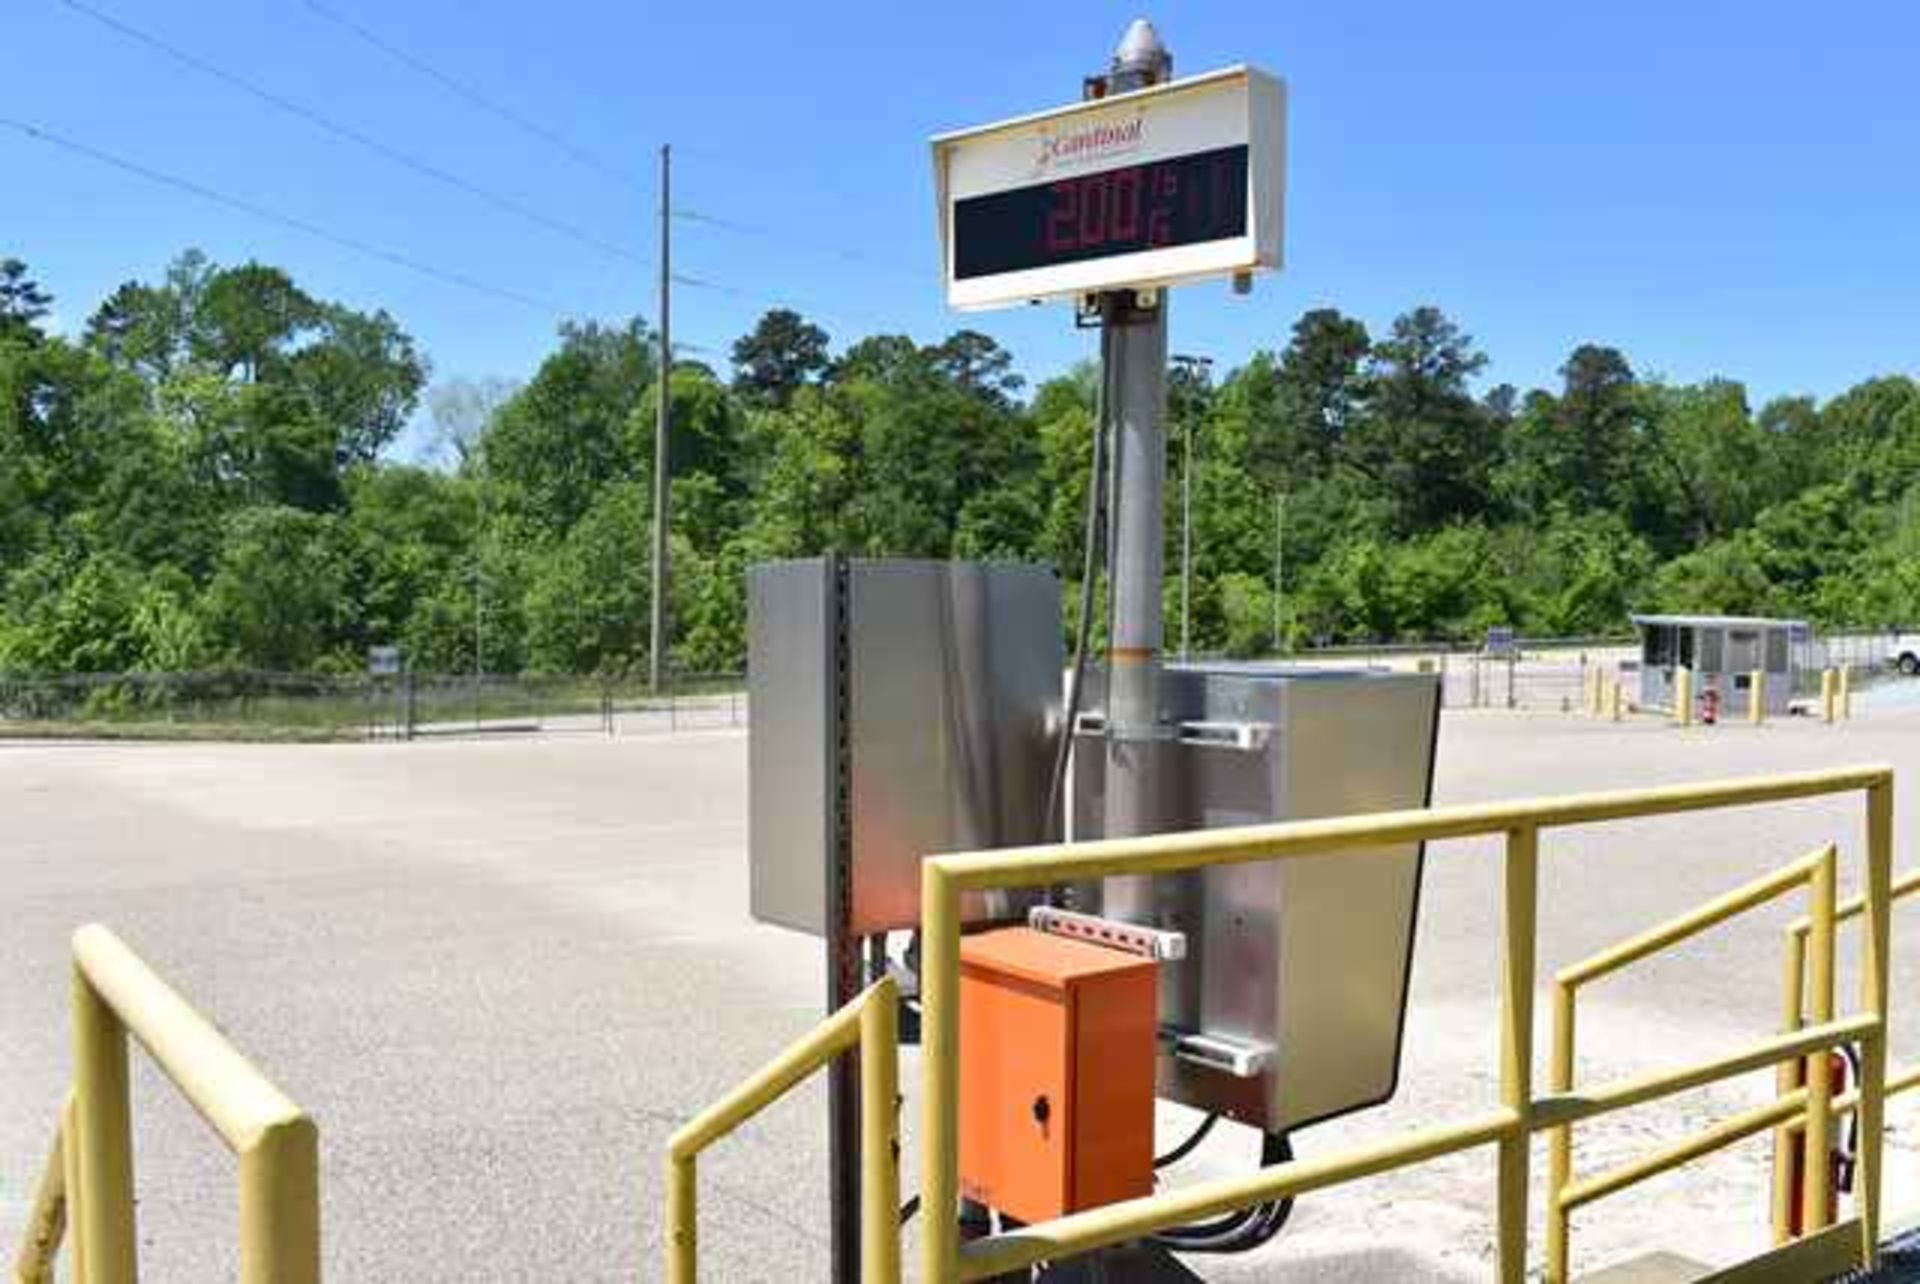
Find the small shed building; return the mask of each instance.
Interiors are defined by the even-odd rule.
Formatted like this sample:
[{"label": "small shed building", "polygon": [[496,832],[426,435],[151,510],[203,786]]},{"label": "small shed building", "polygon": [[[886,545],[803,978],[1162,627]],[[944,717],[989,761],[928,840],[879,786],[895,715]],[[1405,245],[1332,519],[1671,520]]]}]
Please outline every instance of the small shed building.
[{"label": "small shed building", "polygon": [[1814,636],[1806,621],[1776,618],[1693,615],[1635,615],[1632,620],[1640,634],[1640,703],[1657,707],[1670,707],[1674,698],[1674,673],[1679,666],[1691,669],[1696,699],[1710,689],[1718,692],[1723,717],[1735,717],[1749,712],[1753,673],[1763,672],[1766,711],[1770,716],[1787,714],[1803,674],[1819,667]]}]

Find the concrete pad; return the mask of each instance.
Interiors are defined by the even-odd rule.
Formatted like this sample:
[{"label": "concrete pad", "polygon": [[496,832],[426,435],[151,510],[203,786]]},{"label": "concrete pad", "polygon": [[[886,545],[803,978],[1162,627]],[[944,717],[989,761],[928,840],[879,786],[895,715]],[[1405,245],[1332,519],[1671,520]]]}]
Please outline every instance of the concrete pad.
[{"label": "concrete pad", "polygon": [[[66,938],[83,921],[109,922],[320,1121],[328,1278],[430,1284],[498,1280],[625,1281],[660,1277],[661,1150],[668,1133],[816,1020],[825,988],[817,942],[747,920],[743,732],[334,746],[0,745],[0,1150],[0,1254],[16,1246],[67,1075]],[[1920,708],[1876,710],[1843,728],[1795,721],[1684,732],[1539,714],[1449,712],[1443,720],[1437,799],[1450,803],[1887,760],[1902,767],[1896,814],[1902,866],[1910,865],[1920,767]],[[1541,975],[1834,839],[1854,885],[1861,833],[1858,804],[1821,802],[1559,832],[1543,843]],[[1499,886],[1494,843],[1438,844],[1429,855],[1400,1093],[1386,1108],[1303,1131],[1295,1141],[1303,1157],[1481,1111],[1496,1099]],[[1491,1276],[1493,1157],[1483,1150],[1302,1199],[1283,1235],[1247,1258],[1190,1257],[1176,1266],[1198,1280],[1464,1282]],[[1779,929],[1801,907],[1778,905],[1596,987],[1581,1007],[1580,1083],[1682,1064],[1770,1031],[1778,1019]],[[716,1148],[701,1170],[703,1278],[741,1284],[824,1279],[824,1096],[812,1083]],[[146,1278],[205,1281],[232,1274],[234,1166],[207,1129],[136,1054],[140,1218]],[[1577,1269],[1664,1249],[1717,1266],[1766,1245],[1767,1141],[1762,1137],[1581,1212],[1576,1225]],[[1579,1130],[1578,1171],[1593,1173],[1766,1098],[1764,1074],[1630,1112]],[[1890,1213],[1920,1204],[1911,1101],[1895,1104],[1888,1167]],[[1167,1182],[1246,1171],[1258,1151],[1250,1134],[1225,1126]],[[1919,916],[1896,920],[1895,1017],[1920,980]],[[918,1060],[905,1054],[906,1193],[914,1191]],[[1920,1023],[1895,1021],[1895,1064],[1920,1056]],[[1166,1106],[1162,1136],[1180,1136],[1193,1116]]]}]

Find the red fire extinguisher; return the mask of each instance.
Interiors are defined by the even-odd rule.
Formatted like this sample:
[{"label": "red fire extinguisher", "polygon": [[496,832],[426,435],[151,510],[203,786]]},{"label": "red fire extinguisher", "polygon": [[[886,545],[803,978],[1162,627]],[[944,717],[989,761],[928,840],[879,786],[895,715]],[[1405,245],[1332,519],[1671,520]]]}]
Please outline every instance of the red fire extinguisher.
[{"label": "red fire extinguisher", "polygon": [[[1826,1158],[1830,1174],[1826,1223],[1832,1226],[1839,1218],[1839,1195],[1851,1191],[1858,1144],[1858,1117],[1856,1112],[1847,1130],[1834,1130]],[[1794,1129],[1789,1133],[1791,1186],[1794,1194],[1788,1213],[1789,1230],[1794,1239],[1804,1235],[1804,1197],[1806,1183],[1804,1129]],[[1858,1054],[1851,1046],[1827,1054],[1830,1059],[1829,1079],[1833,1095],[1838,1096],[1847,1091],[1858,1072]],[[1806,1068],[1802,1065],[1802,1083]]]},{"label": "red fire extinguisher", "polygon": [[1720,702],[1718,688],[1710,685],[1705,688],[1701,696],[1701,720],[1703,725],[1710,726],[1717,724]]}]

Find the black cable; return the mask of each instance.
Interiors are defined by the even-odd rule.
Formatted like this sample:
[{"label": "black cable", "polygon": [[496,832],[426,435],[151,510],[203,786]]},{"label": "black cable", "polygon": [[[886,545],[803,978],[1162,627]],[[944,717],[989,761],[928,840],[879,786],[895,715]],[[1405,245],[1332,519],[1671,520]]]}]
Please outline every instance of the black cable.
[{"label": "black cable", "polygon": [[[1248,1252],[1267,1243],[1283,1229],[1290,1217],[1294,1201],[1292,1195],[1283,1199],[1261,1204],[1226,1215],[1211,1222],[1173,1228],[1155,1235],[1153,1242],[1177,1252],[1219,1254]],[[1289,1162],[1294,1158],[1290,1137],[1283,1133],[1263,1137],[1261,1163],[1262,1168]]]},{"label": "black cable", "polygon": [[121,35],[157,51],[179,63],[403,167],[462,192],[496,208],[610,256],[646,265],[651,260],[634,250],[599,237],[569,223],[548,216],[508,196],[493,191],[388,144],[352,126],[340,122],[241,75],[207,61],[155,35],[78,0],[59,0],[65,7]]},{"label": "black cable", "polygon": [[306,8],[318,16],[344,29],[366,44],[472,105],[505,121],[520,130],[548,144],[581,165],[629,186],[642,186],[633,173],[606,160],[555,131],[501,104],[373,32],[368,28],[318,0],[306,0]]},{"label": "black cable", "polygon": [[1172,1166],[1188,1156],[1203,1143],[1219,1121],[1219,1114],[1209,1113],[1189,1137],[1166,1154],[1155,1158],[1153,1166],[1156,1169]]},{"label": "black cable", "polygon": [[[1102,480],[1106,465],[1106,378],[1104,369],[1096,385],[1092,433],[1092,454],[1084,537],[1083,565],[1076,625],[1075,650],[1071,668],[1062,729],[1050,779],[1044,815],[1050,824],[1061,801],[1074,736],[1089,647],[1098,548],[1102,542],[1102,518],[1104,510]],[[1062,838],[1065,833],[1064,817],[1060,818]]]},{"label": "black cable", "polygon": [[0,117],[0,124],[30,137],[123,171],[331,243],[336,246],[450,284],[515,303],[539,312],[566,318],[586,317],[588,313],[503,287],[497,287],[330,230],[300,218],[275,211],[195,182],[174,176],[15,119]]},{"label": "black cable", "polygon": [[916,1194],[908,1199],[901,1207],[899,1213],[899,1221],[903,1225],[910,1221],[918,1212],[921,1204],[920,1196]]}]

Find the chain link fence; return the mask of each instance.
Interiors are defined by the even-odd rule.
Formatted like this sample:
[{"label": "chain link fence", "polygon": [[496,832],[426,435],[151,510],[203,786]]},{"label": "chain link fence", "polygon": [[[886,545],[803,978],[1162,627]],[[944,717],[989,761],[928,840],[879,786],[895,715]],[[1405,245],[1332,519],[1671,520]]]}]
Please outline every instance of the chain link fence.
[{"label": "chain link fence", "polygon": [[[295,674],[238,670],[197,673],[132,673],[46,676],[0,675],[0,736],[272,740],[373,740],[531,733],[611,736],[747,726],[749,714],[745,674],[674,674],[667,691],[655,694],[640,678],[402,673],[390,676]],[[1462,642],[1322,647],[1285,656],[1282,663],[1320,667],[1377,666],[1438,674],[1445,708],[1568,711],[1578,708],[1593,667],[1626,684],[1630,699],[1637,698],[1640,648],[1630,637],[1519,639],[1495,652]],[[1894,675],[1900,635],[1890,630],[1832,630],[1817,639],[1818,663],[1847,663],[1858,687]],[[1795,696],[1818,694],[1818,666],[1800,671]]]},{"label": "chain link fence", "polygon": [[246,671],[198,673],[132,673],[43,676],[0,675],[0,736],[312,741],[405,739],[450,735],[502,735],[533,732],[614,735],[745,726],[747,698],[743,674],[677,674],[667,692],[651,693],[643,680],[625,678],[418,674],[336,676]]}]

